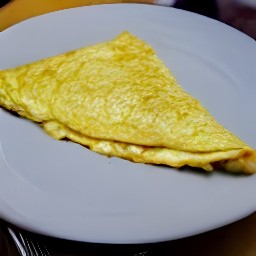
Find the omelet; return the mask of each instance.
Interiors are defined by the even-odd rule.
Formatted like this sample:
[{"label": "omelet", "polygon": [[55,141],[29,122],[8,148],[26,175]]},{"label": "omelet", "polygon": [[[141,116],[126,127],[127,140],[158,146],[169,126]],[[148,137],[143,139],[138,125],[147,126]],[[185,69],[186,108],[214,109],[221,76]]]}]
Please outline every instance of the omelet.
[{"label": "omelet", "polygon": [[72,51],[11,69],[0,71],[0,105],[4,108],[16,112],[21,116],[29,119],[40,124],[49,135],[57,139],[62,139],[66,138],[83,145],[98,153],[108,156],[114,156],[140,163],[168,165],[177,168],[188,166],[200,168],[209,171],[216,169],[222,169],[233,172],[256,173],[256,151],[250,147],[216,121],[206,108],[196,99],[187,93],[179,84],[171,72],[158,57],[152,47],[145,42],[130,33],[125,31],[112,40]]}]

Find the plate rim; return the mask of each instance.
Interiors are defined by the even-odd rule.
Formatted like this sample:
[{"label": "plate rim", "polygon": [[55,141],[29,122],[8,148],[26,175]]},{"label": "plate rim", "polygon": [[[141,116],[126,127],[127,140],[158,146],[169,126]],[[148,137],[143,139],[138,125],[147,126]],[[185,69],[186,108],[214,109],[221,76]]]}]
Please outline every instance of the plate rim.
[{"label": "plate rim", "polygon": [[[95,8],[103,8],[101,7],[106,6],[113,5],[117,6],[123,5],[121,6],[129,5],[129,6],[133,5],[137,7],[139,5],[137,4],[108,4],[104,5],[86,6],[66,9],[45,14],[43,14],[39,16],[30,18],[30,19],[23,21],[5,30],[0,34],[0,42],[1,40],[1,35],[5,35],[8,31],[12,31],[16,29],[20,29],[25,23],[30,23],[34,20],[38,20],[40,16],[42,18],[39,19],[44,19],[46,15],[55,15],[55,13],[66,12],[72,12],[74,8],[75,9],[87,9],[92,7]],[[256,204],[251,208],[253,209],[248,209],[248,211],[246,211],[235,217],[231,220],[229,222],[225,221],[225,224],[223,223],[218,226],[214,226],[214,229],[233,222],[237,220],[245,217],[252,213],[252,212],[256,210]],[[19,224],[17,220],[18,225],[24,228],[30,229],[30,230],[35,232],[39,232],[41,231],[37,229],[33,229],[32,225],[29,228],[29,224],[25,225],[22,224],[22,220]],[[138,243],[153,242],[157,242],[164,241],[163,239],[159,240],[155,239],[152,240],[144,241],[132,241],[129,243]],[[197,232],[192,232],[191,230],[191,233],[187,235],[188,236],[201,233],[209,230],[209,227],[204,230],[197,230]],[[138,4],[142,6],[144,5],[148,7],[146,8],[166,8],[168,7],[154,6],[149,6],[145,4]],[[237,31],[245,36],[245,38],[249,38],[252,39],[250,37],[235,29],[233,31]],[[181,235],[179,236],[173,237],[173,239],[182,238],[180,237],[185,237],[187,236],[185,235]],[[193,15],[198,16],[198,14],[190,13],[193,17]],[[202,16],[204,20],[204,18],[212,20],[212,19]],[[182,13],[187,11],[177,10]],[[44,233],[47,235],[55,235],[53,234],[48,234]],[[111,241],[107,241],[107,243],[111,243]],[[67,237],[66,236],[65,234],[63,238]],[[73,237],[69,237],[70,240]],[[210,230],[213,229],[213,228],[210,228]],[[176,8],[175,11],[177,11]],[[103,242],[105,241],[100,241]],[[122,243],[124,242],[123,240]]]}]

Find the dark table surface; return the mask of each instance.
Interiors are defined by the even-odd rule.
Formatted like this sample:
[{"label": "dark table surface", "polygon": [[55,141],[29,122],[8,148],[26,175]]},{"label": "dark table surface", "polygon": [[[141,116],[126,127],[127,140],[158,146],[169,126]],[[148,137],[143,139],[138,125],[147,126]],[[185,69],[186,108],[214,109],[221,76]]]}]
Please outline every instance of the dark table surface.
[{"label": "dark table surface", "polygon": [[39,243],[47,248],[49,255],[56,256],[76,256],[80,255],[89,256],[110,255],[117,256],[140,256],[181,255],[212,256],[256,256],[256,213],[255,213],[247,217],[234,223],[205,233],[181,239],[159,243],[151,244],[118,245],[85,243],[64,240],[31,233],[18,228],[4,221],[0,221],[0,255],[16,256],[20,255],[14,241],[9,232],[8,227],[9,227],[16,232],[20,232],[35,243]]},{"label": "dark table surface", "polygon": [[[12,232],[23,235],[28,239],[47,248],[49,255],[75,255],[95,256],[100,255],[147,256],[156,255],[202,255],[213,256],[217,255],[222,256],[256,256],[256,212],[243,219],[229,225],[201,234],[177,240],[151,244],[123,245],[99,244],[77,242],[64,240],[32,233],[21,229],[5,221],[0,219],[0,256],[14,256],[23,255],[19,251],[11,233]],[[175,7],[199,13],[221,21],[234,27],[245,33],[256,40],[256,9],[243,5],[231,0],[227,0],[211,1],[207,0],[203,1],[194,0],[184,1],[177,0]],[[0,30],[7,28],[10,22],[6,21],[6,12],[8,15],[8,5],[0,8]],[[59,2],[59,10],[65,7]],[[51,11],[46,7],[43,12]],[[58,4],[55,3],[55,9],[58,8]],[[26,19],[24,15],[19,19]],[[75,3],[69,5],[73,7]],[[29,11],[26,16],[29,17]],[[14,5],[15,0],[11,3]],[[42,256],[42,253],[37,254]]]}]

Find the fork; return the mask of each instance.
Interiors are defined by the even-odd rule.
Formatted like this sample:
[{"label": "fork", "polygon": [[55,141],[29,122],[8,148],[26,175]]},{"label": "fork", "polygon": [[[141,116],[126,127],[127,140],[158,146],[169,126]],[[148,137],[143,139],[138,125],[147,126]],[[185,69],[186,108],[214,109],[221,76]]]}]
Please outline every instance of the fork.
[{"label": "fork", "polygon": [[21,256],[50,256],[50,254],[45,245],[46,244],[44,244],[33,238],[33,239],[26,234],[25,232],[17,231],[10,227],[8,227],[8,231],[10,235],[14,241],[19,252]]}]

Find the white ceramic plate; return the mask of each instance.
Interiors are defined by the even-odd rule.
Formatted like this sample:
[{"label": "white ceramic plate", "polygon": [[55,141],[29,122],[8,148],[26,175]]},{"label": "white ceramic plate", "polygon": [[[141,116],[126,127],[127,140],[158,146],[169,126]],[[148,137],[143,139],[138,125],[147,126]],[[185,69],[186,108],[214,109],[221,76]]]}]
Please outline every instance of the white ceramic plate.
[{"label": "white ceramic plate", "polygon": [[[44,133],[39,126],[0,110],[0,140],[1,144],[0,167],[0,213],[1,217],[29,230],[53,236],[82,241],[112,243],[135,243],[154,242],[175,239],[207,231],[232,222],[253,213],[256,209],[256,175],[248,176],[238,176],[216,172],[211,174],[189,169],[177,170],[172,168],[132,163],[121,159],[105,157],[74,143],[54,140]],[[124,30],[128,30],[151,44],[187,91],[198,98],[222,124],[235,133],[252,146],[256,147],[256,117],[255,113],[256,77],[256,42],[245,35],[225,25],[210,19],[187,12],[164,7],[130,4],[116,4],[76,8],[44,15],[18,24],[0,34],[0,69],[12,67],[83,46],[111,39]]]}]

